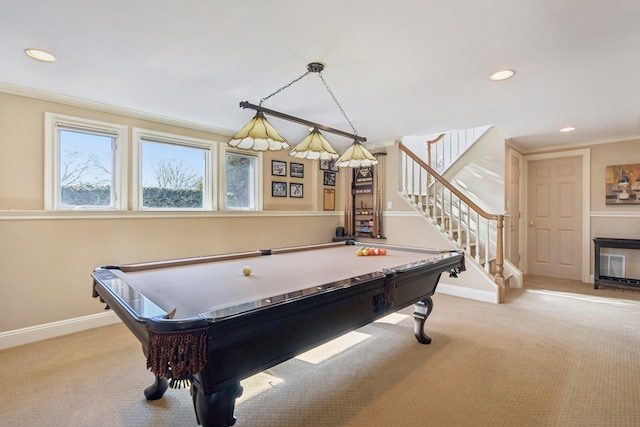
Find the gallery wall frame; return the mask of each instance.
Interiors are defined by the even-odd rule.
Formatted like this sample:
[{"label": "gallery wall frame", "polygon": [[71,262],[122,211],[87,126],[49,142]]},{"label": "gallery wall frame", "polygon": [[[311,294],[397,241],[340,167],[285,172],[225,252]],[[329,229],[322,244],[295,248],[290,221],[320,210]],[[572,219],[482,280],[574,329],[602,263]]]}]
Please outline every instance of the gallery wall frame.
[{"label": "gallery wall frame", "polygon": [[286,182],[278,181],[272,181],[272,197],[287,197],[287,184]]},{"label": "gallery wall frame", "polygon": [[304,178],[304,164],[300,163],[291,162],[290,165],[290,176],[293,178]]},{"label": "gallery wall frame", "polygon": [[323,184],[329,186],[335,186],[336,184],[336,173],[334,172],[325,171],[324,174],[323,180]]},{"label": "gallery wall frame", "polygon": [[303,184],[301,183],[292,183],[294,182],[290,183],[290,191],[289,193],[291,198],[303,198]]},{"label": "gallery wall frame", "polygon": [[334,211],[335,209],[335,189],[324,189],[323,202],[323,210],[328,211]]},{"label": "gallery wall frame", "polygon": [[272,176],[287,176],[287,162],[283,161],[276,160],[272,160],[271,162],[272,166]]},{"label": "gallery wall frame", "polygon": [[336,164],[336,160],[331,159],[329,160],[320,160],[319,162],[319,166],[320,170],[327,170],[335,172],[338,172],[339,170],[338,166]]}]

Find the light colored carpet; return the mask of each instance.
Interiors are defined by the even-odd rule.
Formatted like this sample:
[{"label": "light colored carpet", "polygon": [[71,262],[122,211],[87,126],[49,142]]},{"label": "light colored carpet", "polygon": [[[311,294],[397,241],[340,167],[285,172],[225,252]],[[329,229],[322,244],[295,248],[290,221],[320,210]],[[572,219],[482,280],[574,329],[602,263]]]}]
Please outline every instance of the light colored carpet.
[{"label": "light colored carpet", "polygon": [[[263,375],[244,382],[245,395],[236,407],[237,426],[283,427],[301,426],[640,426],[640,289],[602,287],[597,291],[587,284],[527,276],[524,289],[509,289],[506,304],[496,305],[437,294],[427,328],[434,341],[429,345],[420,345],[413,336],[411,309],[401,311],[408,316],[398,324],[375,323],[359,330],[370,337],[318,365],[295,359],[276,366]],[[0,426],[196,426],[196,421],[188,390],[169,390],[161,400],[148,403],[141,392],[152,380],[138,343],[125,326],[119,324],[6,350],[0,352]]]}]

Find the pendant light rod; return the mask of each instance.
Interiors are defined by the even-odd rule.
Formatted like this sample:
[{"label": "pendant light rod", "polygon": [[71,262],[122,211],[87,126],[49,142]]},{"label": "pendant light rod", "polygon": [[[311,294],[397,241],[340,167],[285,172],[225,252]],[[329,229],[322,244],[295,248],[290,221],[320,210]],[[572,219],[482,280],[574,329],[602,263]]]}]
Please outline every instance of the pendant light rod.
[{"label": "pendant light rod", "polygon": [[243,101],[239,104],[241,108],[249,108],[262,113],[265,114],[312,128],[316,128],[320,130],[338,135],[361,142],[366,142],[366,138],[362,136],[353,134],[316,123],[293,116],[250,103],[246,101]]}]

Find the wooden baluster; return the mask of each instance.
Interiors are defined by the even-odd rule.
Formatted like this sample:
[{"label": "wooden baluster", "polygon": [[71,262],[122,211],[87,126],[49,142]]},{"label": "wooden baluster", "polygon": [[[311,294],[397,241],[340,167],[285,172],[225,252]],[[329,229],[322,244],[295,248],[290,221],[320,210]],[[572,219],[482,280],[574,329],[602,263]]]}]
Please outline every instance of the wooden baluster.
[{"label": "wooden baluster", "polygon": [[500,215],[497,217],[496,234],[496,268],[494,278],[499,287],[499,302],[503,304],[505,297],[505,282],[503,274],[504,268],[503,230],[504,224],[504,215]]}]

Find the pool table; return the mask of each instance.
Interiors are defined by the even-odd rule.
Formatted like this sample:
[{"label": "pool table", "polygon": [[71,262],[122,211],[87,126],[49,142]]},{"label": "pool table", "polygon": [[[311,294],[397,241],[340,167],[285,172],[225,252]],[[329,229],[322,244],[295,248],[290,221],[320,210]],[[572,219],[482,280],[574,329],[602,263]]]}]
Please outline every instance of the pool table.
[{"label": "pool table", "polygon": [[[241,380],[271,367],[338,336],[414,303],[414,334],[420,343],[428,344],[432,340],[424,331],[424,324],[433,307],[431,298],[443,271],[455,276],[465,268],[463,252],[382,245],[373,245],[386,251],[386,255],[357,256],[360,242],[348,241],[290,248],[284,248],[124,265],[107,265],[96,268],[93,273],[93,297],[97,297],[115,312],[141,343],[147,359],[147,367],[155,376],[155,382],[144,391],[148,400],[160,399],[168,387],[190,386],[197,422],[205,426],[230,426],[235,424],[234,411],[235,399],[242,394]],[[251,266],[250,275],[243,274],[243,266]]]}]

